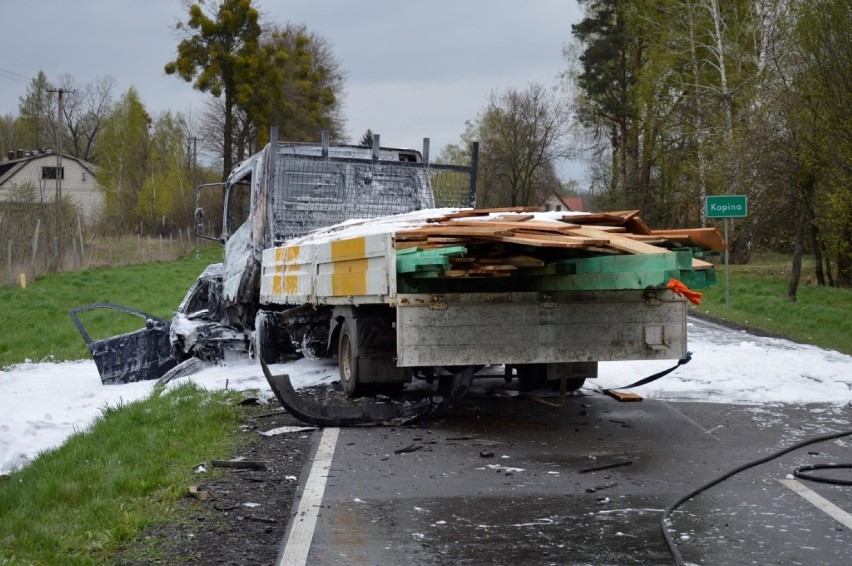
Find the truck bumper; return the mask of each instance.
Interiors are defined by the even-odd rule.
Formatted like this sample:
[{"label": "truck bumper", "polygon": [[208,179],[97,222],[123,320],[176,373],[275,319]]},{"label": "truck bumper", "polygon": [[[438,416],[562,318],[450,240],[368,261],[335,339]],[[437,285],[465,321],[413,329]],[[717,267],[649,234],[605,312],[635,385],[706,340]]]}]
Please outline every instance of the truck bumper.
[{"label": "truck bumper", "polygon": [[687,354],[686,301],[667,290],[564,292],[410,294],[397,296],[396,310],[398,365],[402,367],[547,363],[600,361],[681,359]]}]

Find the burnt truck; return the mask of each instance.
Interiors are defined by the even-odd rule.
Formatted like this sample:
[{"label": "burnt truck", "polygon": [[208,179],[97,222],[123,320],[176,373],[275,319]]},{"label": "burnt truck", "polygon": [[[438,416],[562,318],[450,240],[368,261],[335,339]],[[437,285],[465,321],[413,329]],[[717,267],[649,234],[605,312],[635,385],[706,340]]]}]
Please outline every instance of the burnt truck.
[{"label": "burnt truck", "polygon": [[[476,144],[468,167],[430,162],[428,138],[421,151],[380,147],[377,134],[372,148],[330,144],[326,134],[319,144],[282,143],[273,127],[270,144],[235,167],[225,183],[198,187],[195,235],[219,241],[224,248],[223,262],[206,267],[169,322],[148,317],[143,338],[114,337],[109,347],[100,347],[105,382],[157,377],[180,370],[190,360],[222,360],[233,352],[258,358],[269,378],[267,365],[301,357],[338,359],[342,390],[351,398],[366,392],[399,390],[413,380],[435,381],[442,396],[463,396],[476,374],[486,367],[531,388],[557,383],[563,391],[580,388],[586,378],[596,377],[598,361],[684,359],[687,354],[686,306],[696,290],[716,282],[712,263],[705,260],[725,247],[716,229],[652,230],[639,218],[639,211],[576,213],[528,208],[475,209],[477,169]],[[89,343],[97,363],[96,342]]]}]

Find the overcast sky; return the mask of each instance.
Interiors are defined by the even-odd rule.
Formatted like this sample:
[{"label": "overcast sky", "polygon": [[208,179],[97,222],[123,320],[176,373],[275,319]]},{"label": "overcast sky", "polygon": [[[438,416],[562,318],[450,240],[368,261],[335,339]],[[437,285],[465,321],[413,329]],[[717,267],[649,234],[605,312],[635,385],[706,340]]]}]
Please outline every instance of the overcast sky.
[{"label": "overcast sky", "polygon": [[[560,51],[582,14],[575,0],[434,0],[427,2],[372,0],[254,0],[267,22],[303,24],[327,39],[346,74],[346,132],[354,144],[368,128],[382,135],[382,145],[421,148],[423,137],[431,137],[433,158],[445,144],[458,142],[467,119],[473,119],[486,104],[490,92],[511,86],[522,89],[532,82],[553,86],[566,65]],[[74,3],[60,0],[0,0],[4,24],[0,39],[0,114],[18,113],[18,98],[24,95],[30,78],[43,70],[51,81],[68,72],[81,85],[110,74],[117,80],[116,99],[133,84],[152,115],[167,110],[199,113],[202,96],[183,80],[163,73],[164,64],[174,58],[179,40],[173,25],[187,18],[181,0],[82,0]]]}]

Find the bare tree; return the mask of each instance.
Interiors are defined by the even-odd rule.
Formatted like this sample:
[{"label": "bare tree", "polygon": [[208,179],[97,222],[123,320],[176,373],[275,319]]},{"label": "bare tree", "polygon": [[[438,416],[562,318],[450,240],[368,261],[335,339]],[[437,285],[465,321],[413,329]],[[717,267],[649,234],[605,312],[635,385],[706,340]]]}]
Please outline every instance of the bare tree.
[{"label": "bare tree", "polygon": [[64,104],[64,116],[68,137],[66,151],[71,155],[90,162],[97,162],[97,156],[94,151],[95,141],[97,137],[103,129],[113,106],[113,91],[116,85],[116,80],[111,76],[107,75],[91,82],[80,88],[69,88],[69,95]]},{"label": "bare tree", "polygon": [[488,106],[479,119],[479,136],[481,144],[480,164],[486,169],[492,171],[504,204],[514,206],[532,204],[537,194],[553,177],[552,173],[558,160],[569,157],[571,153],[568,138],[570,117],[568,105],[554,93],[539,84],[533,83],[523,92],[510,87],[501,93],[492,93]]}]

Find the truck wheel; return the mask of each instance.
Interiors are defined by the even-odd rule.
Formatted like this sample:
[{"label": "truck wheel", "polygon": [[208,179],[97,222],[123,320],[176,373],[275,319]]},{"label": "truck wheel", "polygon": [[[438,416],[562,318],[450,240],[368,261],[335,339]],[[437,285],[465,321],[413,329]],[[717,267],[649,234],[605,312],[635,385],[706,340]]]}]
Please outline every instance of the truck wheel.
[{"label": "truck wheel", "polygon": [[[576,391],[582,388],[586,380],[583,376],[578,378],[572,378],[566,379],[566,391],[570,392],[572,391]],[[556,389],[561,388],[560,383],[557,379],[556,381],[554,381]]]},{"label": "truck wheel", "polygon": [[279,354],[275,332],[274,319],[267,311],[258,311],[255,320],[254,345],[255,353],[257,358],[267,364],[273,364],[278,362]]},{"label": "truck wheel", "polygon": [[359,383],[358,345],[356,334],[350,329],[350,325],[348,321],[343,321],[340,333],[338,352],[338,359],[340,379],[343,390],[348,397],[354,397],[362,388]]}]

